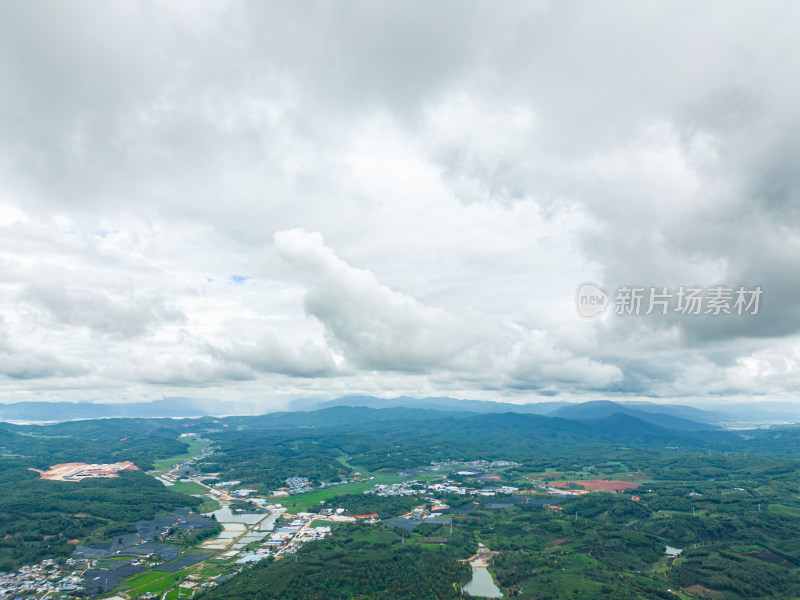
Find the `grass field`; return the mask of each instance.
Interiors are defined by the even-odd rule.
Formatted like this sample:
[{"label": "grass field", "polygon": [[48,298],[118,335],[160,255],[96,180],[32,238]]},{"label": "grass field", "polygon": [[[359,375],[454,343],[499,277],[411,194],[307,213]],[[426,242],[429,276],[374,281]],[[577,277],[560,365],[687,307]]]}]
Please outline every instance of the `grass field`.
[{"label": "grass field", "polygon": [[200,513],[206,513],[213,512],[221,508],[221,504],[216,500],[208,499],[199,505],[195,512]]},{"label": "grass field", "polygon": [[795,517],[800,517],[800,509],[780,504],[768,504],[768,510],[770,513],[782,516]]},{"label": "grass field", "polygon": [[187,589],[183,589],[177,588],[171,590],[166,594],[165,599],[168,600],[179,600],[182,598],[190,598],[194,591]]},{"label": "grass field", "polygon": [[223,570],[217,566],[211,565],[207,563],[199,570],[199,575],[205,578],[212,578],[217,577],[223,574]]},{"label": "grass field", "polygon": [[308,525],[311,527],[331,527],[337,523],[329,521],[321,520],[314,520]]},{"label": "grass field", "polygon": [[397,533],[389,530],[376,528],[368,532],[363,538],[373,543],[392,543],[396,541],[398,537]]},{"label": "grass field", "polygon": [[729,548],[731,551],[739,553],[752,552],[764,552],[765,548],[759,545],[752,544],[750,545],[731,545]]},{"label": "grass field", "polygon": [[344,466],[349,469],[353,472],[358,472],[360,471],[359,467],[357,467],[348,463],[347,461],[349,457],[343,456],[342,456],[337,459],[338,463],[339,462]]},{"label": "grass field", "polygon": [[[170,573],[155,571],[151,571],[135,577],[127,581],[127,585],[131,588],[125,591],[133,597],[148,593],[148,592],[160,595],[169,589],[177,586],[178,582],[183,580],[188,574],[197,570],[198,566],[194,565],[176,573]],[[190,594],[188,589],[183,591],[188,599]]]},{"label": "grass field", "polygon": [[131,586],[132,589],[135,589],[158,579],[163,578],[166,574],[162,572],[149,571],[143,574],[132,577],[134,578],[129,579],[127,583]]},{"label": "grass field", "polygon": [[208,493],[208,489],[194,482],[184,482],[176,481],[173,486],[170,486],[169,490],[190,495],[204,495]]},{"label": "grass field", "polygon": [[177,463],[197,455],[212,443],[208,441],[200,441],[196,439],[192,439],[189,443],[187,451],[180,455],[164,459],[156,460],[154,463],[154,470],[160,475],[169,471]]}]

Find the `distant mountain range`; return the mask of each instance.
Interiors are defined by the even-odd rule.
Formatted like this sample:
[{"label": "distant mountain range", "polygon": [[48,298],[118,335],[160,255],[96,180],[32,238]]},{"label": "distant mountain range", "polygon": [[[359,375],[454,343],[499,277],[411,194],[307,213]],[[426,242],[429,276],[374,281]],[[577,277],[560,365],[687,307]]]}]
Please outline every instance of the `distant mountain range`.
[{"label": "distant mountain range", "polygon": [[441,397],[419,399],[406,397],[387,398],[377,398],[369,396],[346,396],[337,399],[317,402],[299,401],[290,405],[290,409],[308,410],[332,406],[364,406],[372,408],[402,407],[431,409],[446,411],[466,411],[478,413],[502,413],[506,412],[552,416],[570,419],[592,419],[603,418],[617,413],[624,414],[664,427],[686,430],[707,430],[710,426],[742,428],[778,423],[791,423],[800,422],[800,403],[764,401],[741,403],[720,404],[721,408],[710,409],[683,405],[638,401],[591,401],[579,403],[560,401],[552,401],[524,404],[469,400]]},{"label": "distant mountain range", "polygon": [[[264,436],[258,430],[271,430],[269,437],[289,435],[289,439],[315,439],[337,444],[337,440],[361,440],[351,448],[368,448],[382,440],[394,447],[423,448],[433,445],[444,454],[453,455],[466,446],[502,449],[505,454],[534,453],[540,454],[557,453],[565,448],[590,450],[597,444],[668,449],[699,449],[729,452],[767,452],[778,456],[797,457],[800,438],[800,427],[790,426],[739,432],[721,428],[697,429],[700,424],[669,415],[641,412],[657,418],[646,421],[615,403],[591,403],[570,405],[570,415],[576,418],[509,412],[487,412],[449,411],[403,407],[372,408],[361,406],[332,406],[314,410],[220,417],[212,416],[185,418],[113,418],[64,421],[51,425],[0,423],[0,448],[4,453],[32,455],[35,449],[52,453],[62,438],[79,439],[97,444],[104,440],[116,443],[139,438],[150,443],[173,439],[175,432],[215,433],[236,432],[256,444]],[[32,450],[30,434],[37,435],[47,432],[37,445]]]},{"label": "distant mountain range", "polygon": [[603,419],[618,414],[624,414],[664,428],[690,431],[720,429],[719,425],[711,424],[717,420],[712,413],[695,409],[695,421],[674,414],[675,412],[684,413],[687,407],[664,405],[650,405],[642,407],[633,408],[627,405],[609,401],[592,401],[583,403],[563,406],[547,414],[547,416],[570,419],[589,420]]},{"label": "distant mountain range", "polygon": [[[486,413],[498,413],[513,412],[527,414],[548,414],[561,407],[570,405],[566,402],[556,402],[552,401],[526,404],[518,404],[488,401],[458,399],[447,397],[427,397],[422,399],[410,397],[380,398],[369,396],[347,396],[335,399],[317,402],[306,408],[324,408],[334,406],[365,406],[371,408],[384,408],[401,407],[463,412]],[[297,403],[291,403],[290,408],[300,407],[305,402],[301,401]]]},{"label": "distant mountain range", "polygon": [[[376,409],[398,409],[434,411],[455,415],[512,413],[555,417],[571,420],[598,420],[621,414],[664,428],[686,431],[707,431],[723,427],[753,426],[758,424],[800,421],[800,408],[791,404],[767,402],[725,405],[723,410],[706,410],[689,406],[638,401],[633,402],[594,401],[575,403],[560,401],[520,404],[439,397],[419,398],[408,397],[382,398],[354,395],[331,400],[299,399],[292,402],[282,413],[303,412],[336,407],[364,407]],[[24,402],[0,405],[0,421],[21,422],[38,422],[109,418],[172,418],[263,414],[263,407],[226,402],[177,397],[172,397],[151,402],[113,403]],[[287,424],[294,420],[287,418]]]},{"label": "distant mountain range", "polygon": [[24,402],[9,404],[0,404],[0,421],[32,421],[39,422],[124,417],[138,418],[145,417],[159,418],[158,417],[174,418],[216,415],[238,414],[234,406],[224,402],[211,402],[185,398],[166,398],[150,402],[117,403],[69,402]]}]

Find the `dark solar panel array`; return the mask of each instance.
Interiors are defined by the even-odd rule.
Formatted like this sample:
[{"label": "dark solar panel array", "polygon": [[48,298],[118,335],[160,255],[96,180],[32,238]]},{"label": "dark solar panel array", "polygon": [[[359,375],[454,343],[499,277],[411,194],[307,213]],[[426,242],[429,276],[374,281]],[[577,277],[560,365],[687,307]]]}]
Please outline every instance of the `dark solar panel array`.
[{"label": "dark solar panel array", "polygon": [[166,561],[173,560],[179,556],[179,549],[154,542],[156,538],[163,535],[171,528],[186,530],[200,530],[212,527],[215,523],[212,519],[193,513],[187,508],[177,508],[168,514],[151,520],[138,521],[135,525],[137,532],[116,536],[110,541],[95,544],[89,547],[85,546],[77,546],[73,554],[89,558],[103,558],[116,554],[127,556],[143,556],[151,553],[160,556]]},{"label": "dark solar panel array", "polygon": [[172,572],[176,572],[203,561],[213,556],[213,554],[189,554],[171,563],[160,565],[153,568],[153,571]]},{"label": "dark solar panel array", "polygon": [[107,568],[97,569],[88,569],[83,575],[85,588],[86,592],[92,595],[96,595],[104,591],[112,589],[117,586],[122,579],[141,572],[148,568],[143,565],[135,565],[130,561],[117,561]]},{"label": "dark solar panel array", "polygon": [[395,528],[400,528],[410,532],[420,525],[421,522],[416,520],[397,518],[392,518],[387,520],[381,521],[390,527]]}]

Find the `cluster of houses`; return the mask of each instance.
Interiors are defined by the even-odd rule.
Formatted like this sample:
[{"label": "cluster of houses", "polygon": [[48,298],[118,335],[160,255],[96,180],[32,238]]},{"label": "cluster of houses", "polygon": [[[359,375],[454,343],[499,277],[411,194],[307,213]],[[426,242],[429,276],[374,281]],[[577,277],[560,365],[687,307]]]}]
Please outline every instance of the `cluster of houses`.
[{"label": "cluster of houses", "polygon": [[310,527],[310,522],[321,517],[314,513],[301,512],[289,518],[293,519],[288,523],[278,527],[260,547],[252,553],[245,556],[236,561],[236,564],[247,564],[260,561],[271,555],[279,556],[296,553],[300,546],[310,541],[323,539],[331,533],[331,528],[323,526]]},{"label": "cluster of houses", "polygon": [[467,461],[469,462],[450,460],[442,461],[438,462],[432,461],[431,465],[435,468],[446,467],[450,467],[458,465],[462,465],[480,470],[487,470],[497,468],[516,466],[519,466],[519,463],[513,461],[501,460],[491,461],[480,459],[481,460]]},{"label": "cluster of houses", "polygon": [[305,477],[299,476],[291,477],[286,479],[286,483],[289,488],[291,493],[294,494],[309,492],[313,489],[311,481]]},{"label": "cluster of houses", "polygon": [[299,515],[288,524],[278,528],[270,536],[264,545],[268,547],[272,547],[276,549],[280,547],[285,547],[308,522],[307,513],[301,513],[302,516]]},{"label": "cluster of houses", "polygon": [[214,483],[213,486],[216,488],[229,488],[234,487],[242,483],[238,480],[234,480],[232,481],[226,481]]},{"label": "cluster of houses", "polygon": [[519,488],[510,486],[502,486],[475,488],[461,485],[457,482],[447,480],[441,483],[427,484],[426,489],[430,492],[447,493],[460,495],[479,496],[494,496],[498,494],[511,494],[519,492]]},{"label": "cluster of houses", "polygon": [[287,487],[281,487],[271,491],[269,495],[278,497],[283,496],[288,496],[292,494],[297,494],[309,492],[313,490],[312,482],[305,477],[299,476],[286,478]]},{"label": "cluster of houses", "polygon": [[[0,573],[0,598],[13,598],[59,592],[75,592],[83,589],[82,581],[78,571],[73,571],[67,574],[51,558],[34,565],[21,567],[16,573]],[[73,567],[78,563],[73,559],[68,559],[65,564],[66,569]]]},{"label": "cluster of houses", "polygon": [[270,547],[278,551],[283,550],[294,552],[301,545],[305,542],[323,538],[331,532],[330,527],[320,527],[312,528],[307,526],[317,515],[303,512],[298,514],[290,523],[278,528],[265,543],[265,546]]},{"label": "cluster of houses", "polygon": [[459,495],[480,496],[493,496],[497,494],[511,494],[519,492],[519,488],[508,486],[503,486],[476,488],[461,485],[455,481],[446,480],[441,483],[428,483],[416,480],[403,482],[389,485],[377,484],[372,489],[364,490],[362,494],[374,494],[380,496],[409,496],[426,492],[431,493],[450,493]]},{"label": "cluster of houses", "polygon": [[392,484],[377,484],[372,489],[364,490],[362,494],[374,494],[378,496],[406,496],[415,495],[421,493],[425,488],[416,480],[414,481],[408,481]]}]

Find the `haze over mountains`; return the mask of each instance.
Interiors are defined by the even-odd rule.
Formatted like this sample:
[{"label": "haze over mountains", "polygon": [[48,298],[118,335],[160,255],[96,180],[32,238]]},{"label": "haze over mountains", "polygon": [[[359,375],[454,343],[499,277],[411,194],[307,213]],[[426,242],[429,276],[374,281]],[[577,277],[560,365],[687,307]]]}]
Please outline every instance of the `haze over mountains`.
[{"label": "haze over mountains", "polygon": [[595,401],[578,404],[563,406],[551,412],[548,416],[559,417],[569,419],[602,419],[617,414],[624,414],[661,427],[682,430],[708,430],[720,428],[715,423],[725,420],[722,415],[695,409],[696,420],[692,420],[675,415],[675,412],[689,412],[684,410],[689,407],[657,406],[647,406],[646,409],[636,408],[610,401]]},{"label": "haze over mountains", "polygon": [[[409,397],[381,398],[369,396],[346,396],[331,400],[299,399],[290,403],[284,413],[304,412],[335,407],[366,407],[376,409],[400,408],[453,414],[458,413],[498,414],[511,413],[538,415],[574,420],[598,420],[621,414],[664,428],[687,431],[707,431],[722,427],[733,428],[795,422],[800,421],[800,410],[787,403],[770,402],[727,405],[724,410],[707,410],[689,406],[638,401],[632,402],[594,401],[579,403],[555,401],[526,404],[457,399],[446,397],[417,398]],[[130,417],[169,418],[264,414],[256,407],[227,402],[187,398],[166,398],[152,402],[114,403],[24,402],[0,405],[0,421],[37,422]]]}]

